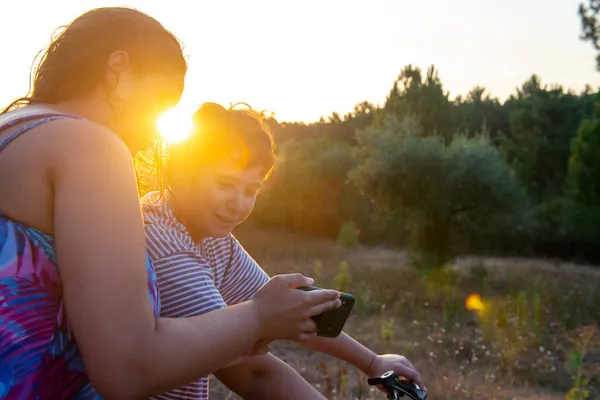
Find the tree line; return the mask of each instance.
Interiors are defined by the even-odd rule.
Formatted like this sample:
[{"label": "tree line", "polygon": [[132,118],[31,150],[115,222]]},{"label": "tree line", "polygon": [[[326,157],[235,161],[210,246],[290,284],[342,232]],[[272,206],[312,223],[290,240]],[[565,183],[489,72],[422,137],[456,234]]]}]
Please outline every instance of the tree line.
[{"label": "tree line", "polygon": [[359,229],[361,242],[409,245],[419,262],[441,264],[464,252],[491,252],[548,256],[591,261],[600,258],[600,157],[595,155],[600,147],[600,100],[598,91],[588,86],[581,94],[566,90],[559,85],[546,85],[534,74],[503,103],[480,87],[475,87],[468,95],[451,100],[435,67],[429,67],[425,73],[415,66],[403,67],[381,108],[367,102],[356,105],[353,112],[343,116],[336,114],[312,124],[270,122],[279,148],[279,164],[269,184],[259,198],[253,218],[257,223],[280,226],[310,234],[337,237],[348,223]]}]

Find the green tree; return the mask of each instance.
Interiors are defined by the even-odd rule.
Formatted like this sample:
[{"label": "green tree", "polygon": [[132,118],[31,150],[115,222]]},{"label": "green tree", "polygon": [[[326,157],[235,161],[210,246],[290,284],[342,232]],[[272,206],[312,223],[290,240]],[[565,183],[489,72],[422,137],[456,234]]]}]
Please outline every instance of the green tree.
[{"label": "green tree", "polygon": [[[582,33],[580,37],[582,40],[591,42],[596,51],[600,51],[600,26],[598,18],[600,11],[600,0],[588,0],[587,5],[583,3],[580,3],[579,8],[579,12],[582,28]],[[600,54],[598,54],[596,58],[597,66],[598,70],[600,70]]]},{"label": "green tree", "polygon": [[508,160],[514,167],[521,180],[527,187],[531,195],[540,203],[554,200],[562,195],[570,150],[570,143],[577,131],[579,124],[591,110],[587,102],[582,101],[583,97],[567,92],[560,86],[548,87],[542,84],[540,78],[534,75],[504,104],[509,116],[510,129],[502,136],[499,144]]},{"label": "green tree", "polygon": [[264,192],[259,196],[253,217],[257,222],[283,226],[306,233],[336,237],[340,228],[349,218],[351,198],[346,194],[349,186],[346,182],[347,171],[352,168],[354,161],[351,146],[344,142],[336,142],[324,137],[314,137],[301,140],[287,140],[280,148],[278,166]]},{"label": "green tree", "polygon": [[486,89],[480,86],[477,86],[469,92],[465,98],[459,96],[455,99],[454,104],[453,116],[455,131],[462,132],[470,136],[482,133],[488,134],[492,142],[496,142],[498,137],[509,129],[508,122],[508,115],[497,98],[493,98],[489,93],[486,93]]},{"label": "green tree", "polygon": [[410,246],[417,264],[428,268],[442,266],[456,256],[468,249],[470,239],[494,216],[513,213],[525,201],[524,192],[497,150],[483,137],[469,138],[457,135],[448,145],[441,136],[423,136],[422,129],[415,118],[398,119],[394,117],[388,117],[381,126],[362,130],[357,133],[360,147],[358,151],[359,165],[350,174],[350,178],[366,194],[386,210],[401,212],[410,233]]},{"label": "green tree", "polygon": [[571,142],[571,154],[568,165],[568,172],[566,184],[567,189],[568,203],[567,213],[571,223],[569,227],[570,232],[575,235],[577,240],[587,243],[600,243],[600,159],[597,154],[600,147],[600,101],[595,106],[595,111],[593,117],[582,122],[577,135]]},{"label": "green tree", "polygon": [[404,67],[395,82],[386,100],[383,113],[395,115],[400,119],[411,116],[416,118],[422,128],[422,135],[441,135],[448,138],[452,131],[451,116],[452,106],[448,98],[448,93],[444,91],[442,82],[437,71],[431,64],[423,78],[420,68],[409,65]]}]

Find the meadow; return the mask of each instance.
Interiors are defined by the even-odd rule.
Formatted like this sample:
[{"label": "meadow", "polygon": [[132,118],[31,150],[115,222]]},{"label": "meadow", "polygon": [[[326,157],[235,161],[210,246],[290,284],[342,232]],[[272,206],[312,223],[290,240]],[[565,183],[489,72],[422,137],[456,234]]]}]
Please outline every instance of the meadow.
[{"label": "meadow", "polygon": [[[597,324],[600,319],[600,270],[588,266],[550,260],[515,258],[462,257],[450,266],[425,275],[409,266],[404,252],[383,247],[342,248],[333,240],[309,237],[283,230],[266,229],[245,224],[235,234],[253,257],[271,274],[298,271],[314,277],[319,285],[341,289],[356,295],[357,303],[345,330],[378,353],[400,353],[407,356],[419,369],[428,382],[430,399],[499,400],[600,399],[600,333]],[[309,351],[294,343],[283,342],[272,345],[272,352],[293,367],[329,399],[385,399],[384,395],[367,385],[365,376],[351,366],[327,356]],[[211,378],[211,393],[215,398],[236,399],[218,380]]]}]

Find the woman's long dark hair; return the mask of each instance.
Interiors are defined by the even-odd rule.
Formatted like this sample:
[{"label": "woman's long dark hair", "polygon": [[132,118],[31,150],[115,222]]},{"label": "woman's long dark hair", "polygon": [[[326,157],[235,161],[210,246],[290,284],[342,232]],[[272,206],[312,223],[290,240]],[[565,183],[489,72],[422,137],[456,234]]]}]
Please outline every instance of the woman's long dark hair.
[{"label": "woman's long dark hair", "polygon": [[3,110],[2,114],[20,105],[35,103],[47,103],[51,104],[85,95],[103,83],[106,65],[110,54],[119,50],[127,51],[132,65],[140,72],[157,72],[167,67],[186,73],[187,65],[180,43],[177,38],[152,17],[135,9],[123,7],[106,7],[91,10],[78,17],[68,25],[59,29],[46,49],[39,53],[32,67],[31,87],[28,95],[14,101]]},{"label": "woman's long dark hair", "polygon": [[[148,15],[132,8],[122,7],[105,7],[91,10],[81,15],[66,26],[59,28],[53,37],[49,46],[37,55],[32,66],[29,94],[16,100],[3,109],[2,114],[22,105],[37,103],[53,104],[86,95],[99,86],[103,85],[106,63],[111,53],[121,50],[128,52],[130,64],[140,73],[170,71],[185,74],[187,70],[187,64],[179,40],[156,20]],[[157,159],[157,173],[161,180],[163,175],[161,162],[164,144],[157,140],[156,149],[161,155]]]}]

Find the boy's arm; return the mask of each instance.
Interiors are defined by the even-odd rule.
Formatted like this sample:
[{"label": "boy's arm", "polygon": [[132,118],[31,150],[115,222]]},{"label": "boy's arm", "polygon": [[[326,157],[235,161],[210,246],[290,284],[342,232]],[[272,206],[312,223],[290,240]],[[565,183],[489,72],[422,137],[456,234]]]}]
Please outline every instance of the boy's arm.
[{"label": "boy's arm", "polygon": [[300,343],[304,346],[315,351],[327,354],[331,356],[349,363],[369,376],[369,370],[378,355],[345,333],[343,332],[336,338],[316,337],[307,341]]},{"label": "boy's arm", "polygon": [[337,338],[332,338],[316,337],[310,340],[300,343],[304,346],[313,350],[318,351],[347,362],[353,365],[362,371],[367,377],[372,377],[380,375],[387,371],[393,370],[397,374],[407,378],[415,382],[426,391],[426,388],[419,373],[410,361],[403,356],[395,354],[378,355],[345,333],[341,333]]},{"label": "boy's arm", "polygon": [[[393,370],[400,375],[413,380],[423,388],[422,380],[413,365],[403,356],[394,354],[388,355],[378,355],[345,333],[341,333],[336,339],[317,337],[301,344],[306,347],[332,356],[356,366],[368,376],[377,376],[389,370]],[[230,273],[226,277],[222,286],[221,293],[229,305],[252,297],[257,288],[256,284],[263,279],[268,279],[268,277],[256,262],[250,256],[232,234],[230,240],[233,248]],[[243,275],[245,282],[255,282],[255,284],[247,284],[240,288],[239,281]]]},{"label": "boy's arm", "polygon": [[267,400],[274,399],[320,400],[325,398],[290,366],[272,354],[267,354],[253,357],[236,365],[215,372],[215,376],[231,390],[246,400],[261,399]]}]

